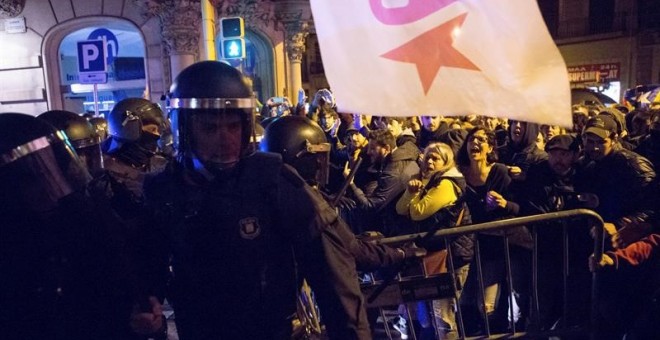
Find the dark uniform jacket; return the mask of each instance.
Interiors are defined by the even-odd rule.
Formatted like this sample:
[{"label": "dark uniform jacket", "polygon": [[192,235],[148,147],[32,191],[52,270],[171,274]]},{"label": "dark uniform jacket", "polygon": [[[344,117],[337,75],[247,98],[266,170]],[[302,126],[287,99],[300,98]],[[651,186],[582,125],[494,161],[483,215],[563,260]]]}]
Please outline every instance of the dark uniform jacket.
[{"label": "dark uniform jacket", "polygon": [[345,227],[325,201],[290,168],[283,164],[279,155],[257,153],[242,160],[233,168],[198,186],[185,171],[176,169],[163,174],[147,187],[147,199],[156,206],[158,220],[169,243],[172,258],[173,280],[171,297],[175,308],[177,326],[181,339],[290,339],[291,327],[290,317],[295,311],[296,294],[302,280],[306,278],[315,293],[330,339],[371,339],[355,267],[355,260],[341,233]]},{"label": "dark uniform jacket", "polygon": [[60,200],[58,208],[48,216],[13,212],[1,208],[0,241],[0,338],[13,340],[38,339],[67,340],[99,339],[104,340],[122,339],[128,330],[132,302],[124,265],[119,250],[120,240],[116,229],[121,227],[105,218],[106,210],[82,194],[75,193]]}]

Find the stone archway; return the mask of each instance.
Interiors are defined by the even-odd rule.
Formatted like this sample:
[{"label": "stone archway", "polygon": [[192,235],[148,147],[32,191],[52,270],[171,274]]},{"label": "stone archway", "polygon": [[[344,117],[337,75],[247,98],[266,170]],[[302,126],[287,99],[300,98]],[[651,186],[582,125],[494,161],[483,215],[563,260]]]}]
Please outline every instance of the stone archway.
[{"label": "stone archway", "polygon": [[[157,54],[149,46],[149,41],[161,41],[160,35],[154,36],[161,30],[155,30],[148,24],[138,26],[131,21],[123,18],[99,16],[89,16],[66,21],[50,28],[43,39],[41,47],[43,58],[46,88],[49,109],[64,109],[63,94],[66,90],[61,84],[61,79],[59,47],[64,38],[72,32],[89,27],[99,27],[107,25],[129,28],[138,32],[144,42],[145,54],[145,96],[149,99],[158,100],[163,93],[162,70],[153,70],[153,65],[162,65],[160,47]],[[153,19],[157,23],[157,19]]]},{"label": "stone archway", "polygon": [[258,68],[255,73],[260,81],[260,97],[264,100],[276,95],[275,86],[275,81],[274,77],[275,71],[275,63],[273,50],[273,46],[269,39],[264,35],[252,29],[246,29],[246,39],[252,43],[256,51],[257,56]]}]

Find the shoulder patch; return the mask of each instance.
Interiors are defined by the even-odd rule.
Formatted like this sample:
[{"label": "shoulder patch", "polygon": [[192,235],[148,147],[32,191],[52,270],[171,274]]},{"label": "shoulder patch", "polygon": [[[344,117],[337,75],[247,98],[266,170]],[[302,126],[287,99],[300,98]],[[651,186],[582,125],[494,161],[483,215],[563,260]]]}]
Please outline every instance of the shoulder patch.
[{"label": "shoulder patch", "polygon": [[240,231],[240,236],[244,239],[252,240],[260,236],[261,232],[261,228],[258,221],[257,217],[247,217],[249,218],[244,218],[239,221]]}]

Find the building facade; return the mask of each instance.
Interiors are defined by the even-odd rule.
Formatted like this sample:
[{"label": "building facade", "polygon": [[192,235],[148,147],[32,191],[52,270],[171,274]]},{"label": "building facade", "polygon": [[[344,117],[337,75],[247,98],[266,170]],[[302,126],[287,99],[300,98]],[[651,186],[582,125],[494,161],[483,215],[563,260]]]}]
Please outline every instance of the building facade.
[{"label": "building facade", "polygon": [[[23,112],[35,115],[50,109],[65,109],[76,112],[91,111],[96,101],[103,113],[109,111],[114,103],[126,97],[142,96],[155,102],[163,100],[174,78],[180,70],[197,61],[207,59],[205,48],[211,44],[218,51],[219,18],[238,16],[245,18],[247,55],[245,59],[229,61],[251,79],[255,93],[262,102],[273,96],[287,96],[294,102],[300,88],[313,95],[318,89],[328,87],[308,0],[6,0],[0,0],[0,112]],[[587,87],[602,91],[619,102],[625,90],[639,84],[660,83],[660,8],[654,0],[537,0],[545,21],[567,64],[572,87]],[[79,43],[105,38],[107,82],[96,86],[81,83]],[[203,16],[210,19],[211,42],[205,33],[201,1],[212,7],[212,14]]]},{"label": "building facade", "polygon": [[[90,111],[95,100],[103,113],[109,111],[114,103],[126,97],[142,96],[155,102],[164,100],[171,82],[184,67],[205,58],[204,50],[210,43],[205,37],[202,26],[202,5],[199,0],[0,0],[0,112],[21,112],[36,115],[47,110],[64,109],[76,112]],[[308,39],[313,30],[309,1],[231,0],[204,0],[211,9],[211,41],[218,33],[219,18],[237,16],[245,18],[247,53],[246,59],[228,61],[239,68],[252,80],[255,93],[261,101],[273,96],[296,97],[299,87],[313,93],[319,87],[327,87],[318,50],[318,45]],[[95,85],[84,83],[86,78],[79,71],[94,64],[86,60],[97,56],[80,43],[105,38],[107,82]],[[217,38],[213,49],[219,49]]]},{"label": "building facade", "polygon": [[549,30],[559,48],[568,68],[572,87],[578,88],[588,87],[603,92],[620,103],[626,89],[645,84],[660,83],[660,3],[655,0],[537,0]]}]

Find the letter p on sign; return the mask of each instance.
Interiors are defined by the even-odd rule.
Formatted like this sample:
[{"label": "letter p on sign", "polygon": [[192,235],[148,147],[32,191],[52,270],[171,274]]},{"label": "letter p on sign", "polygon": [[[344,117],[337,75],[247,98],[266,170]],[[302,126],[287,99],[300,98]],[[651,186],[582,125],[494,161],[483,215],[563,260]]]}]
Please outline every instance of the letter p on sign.
[{"label": "letter p on sign", "polygon": [[91,40],[87,41],[81,41],[77,42],[78,62],[78,72],[106,72],[106,60],[105,45],[103,40]]}]

